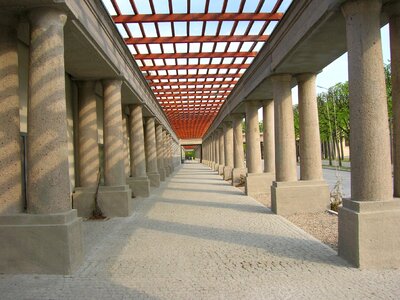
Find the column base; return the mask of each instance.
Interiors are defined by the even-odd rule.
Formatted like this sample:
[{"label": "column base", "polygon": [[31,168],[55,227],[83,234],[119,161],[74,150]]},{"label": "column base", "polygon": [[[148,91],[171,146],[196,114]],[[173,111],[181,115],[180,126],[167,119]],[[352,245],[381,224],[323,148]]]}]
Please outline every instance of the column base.
[{"label": "column base", "polygon": [[30,274],[34,273],[41,274],[71,274],[79,268],[83,262],[84,256],[82,236],[82,219],[77,216],[77,211],[74,209],[64,213],[41,215],[27,214],[5,215],[0,217],[0,273],[15,274]]},{"label": "column base", "polygon": [[329,188],[325,181],[321,180],[322,181],[304,181],[282,182],[278,182],[274,181],[271,187],[271,210],[275,213],[281,215],[289,215],[297,213],[308,213],[325,211],[329,206],[330,193]]},{"label": "column base", "polygon": [[232,172],[233,168],[229,166],[224,166],[223,173],[223,178],[224,180],[228,180],[232,179]]},{"label": "column base", "polygon": [[211,168],[215,171],[218,171],[219,167],[219,164],[215,163],[213,164],[213,168]]},{"label": "column base", "polygon": [[[130,216],[133,212],[133,205],[132,192],[128,185],[124,185],[120,186],[100,186],[98,194],[98,204],[105,217],[125,217]],[[95,195],[95,188],[76,188],[73,197],[73,208],[77,209],[79,217],[90,217],[93,215],[93,211],[95,207],[95,203],[94,199]]]},{"label": "column base", "polygon": [[158,170],[159,172],[160,177],[160,181],[165,181],[166,176],[166,172],[164,168]]},{"label": "column base", "polygon": [[155,187],[159,187],[160,185],[160,174],[157,172],[148,172],[147,175],[150,181],[150,186]]},{"label": "column base", "polygon": [[245,187],[245,191],[246,195],[254,197],[261,197],[259,196],[270,198],[271,196],[271,186],[273,182],[275,179],[275,174],[271,173],[248,173],[246,177]]},{"label": "column base", "polygon": [[233,168],[232,171],[232,185],[236,187],[237,186],[241,185],[242,181],[241,178],[245,177],[247,173],[247,168]]},{"label": "column base", "polygon": [[400,229],[399,225],[400,215],[400,199],[394,199],[390,201],[356,201],[349,199],[343,199],[343,206],[339,211],[339,245],[338,254],[349,262],[357,267],[364,268],[400,268],[400,257],[399,253],[400,245]]},{"label": "column base", "polygon": [[132,194],[136,197],[149,197],[150,195],[150,182],[149,178],[146,176],[144,177],[130,177],[126,179],[127,183],[132,191]]},{"label": "column base", "polygon": [[218,172],[218,174],[223,176],[224,170],[224,165],[219,165]]}]

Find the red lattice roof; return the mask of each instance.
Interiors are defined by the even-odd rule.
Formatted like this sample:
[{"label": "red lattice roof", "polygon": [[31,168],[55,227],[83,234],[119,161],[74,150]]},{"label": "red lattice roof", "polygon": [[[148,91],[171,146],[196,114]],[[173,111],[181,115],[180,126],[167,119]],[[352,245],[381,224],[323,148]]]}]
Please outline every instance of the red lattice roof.
[{"label": "red lattice roof", "polygon": [[213,121],[221,106],[240,77],[245,71],[261,48],[292,0],[120,0],[102,0],[105,5],[163,109],[178,137],[184,139],[201,138]]}]

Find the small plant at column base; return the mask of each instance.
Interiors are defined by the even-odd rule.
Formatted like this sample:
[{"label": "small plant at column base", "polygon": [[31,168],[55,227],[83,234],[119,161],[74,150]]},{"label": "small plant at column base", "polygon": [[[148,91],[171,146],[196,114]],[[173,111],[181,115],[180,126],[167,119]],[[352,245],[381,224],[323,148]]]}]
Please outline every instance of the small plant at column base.
[{"label": "small plant at column base", "polygon": [[238,185],[237,183],[236,187],[244,187],[246,182],[246,176],[244,175],[240,175],[240,179]]},{"label": "small plant at column base", "polygon": [[342,178],[336,173],[337,182],[336,183],[333,189],[331,190],[330,195],[330,209],[334,211],[338,212],[339,207],[342,205],[343,192],[342,191]]},{"label": "small plant at column base", "polygon": [[97,184],[95,193],[94,197],[95,207],[93,211],[93,216],[89,218],[92,219],[104,219],[106,218],[103,214],[98,204],[98,194],[100,183],[101,176],[100,173],[100,169],[99,169],[97,177]]}]

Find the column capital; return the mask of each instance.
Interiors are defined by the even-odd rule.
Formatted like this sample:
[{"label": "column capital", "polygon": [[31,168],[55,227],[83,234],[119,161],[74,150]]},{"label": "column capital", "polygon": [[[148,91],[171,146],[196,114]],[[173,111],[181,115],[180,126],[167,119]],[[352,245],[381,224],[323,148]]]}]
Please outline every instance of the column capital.
[{"label": "column capital", "polygon": [[31,10],[28,14],[28,18],[30,22],[32,25],[41,26],[64,26],[67,20],[67,16],[66,12],[63,11],[52,7],[42,7],[38,8],[35,8]]},{"label": "column capital", "polygon": [[311,73],[306,73],[296,74],[295,77],[298,83],[304,82],[314,78],[315,79],[317,74],[309,72]]},{"label": "column capital", "polygon": [[351,17],[351,16],[360,14],[361,13],[368,14],[371,12],[375,12],[379,11],[380,13],[382,6],[382,1],[380,0],[355,0],[351,1],[347,1],[343,3],[341,7],[343,15],[347,18]]},{"label": "column capital", "polygon": [[106,85],[112,85],[117,88],[121,88],[123,80],[119,78],[106,78],[108,79],[104,79],[101,81],[103,85],[103,87]]},{"label": "column capital", "polygon": [[244,103],[245,105],[258,106],[256,107],[261,108],[263,104],[263,101],[261,100],[245,100]]},{"label": "column capital", "polygon": [[271,78],[273,82],[291,82],[292,80],[292,76],[293,78],[292,74],[276,74],[269,77]]},{"label": "column capital", "polygon": [[231,114],[230,114],[233,119],[242,119],[246,116],[245,115],[244,113],[233,113]]}]

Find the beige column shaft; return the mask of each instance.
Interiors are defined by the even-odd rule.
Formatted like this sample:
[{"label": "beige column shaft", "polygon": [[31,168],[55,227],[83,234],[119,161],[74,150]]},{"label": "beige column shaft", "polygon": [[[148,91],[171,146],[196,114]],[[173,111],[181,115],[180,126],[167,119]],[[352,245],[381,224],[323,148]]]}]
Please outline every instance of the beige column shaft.
[{"label": "beige column shaft", "polygon": [[297,181],[296,164],[296,154],[294,129],[293,112],[291,90],[291,75],[276,75],[272,77],[273,87],[275,126],[275,153],[276,175],[276,182]]},{"label": "beige column shaft", "polygon": [[18,21],[9,15],[1,13],[0,16],[0,146],[0,168],[1,172],[0,181],[0,214],[8,214],[19,213],[23,211],[21,184],[21,160],[20,137],[19,101],[18,92],[19,85],[18,68],[18,60],[17,33],[16,29]]},{"label": "beige column shaft", "polygon": [[78,116],[79,120],[78,124],[79,130],[79,179],[81,187],[92,187],[97,185],[97,177],[99,170],[99,157],[98,140],[97,117],[95,89],[96,81],[80,81],[78,84]]},{"label": "beige column shaft", "polygon": [[170,134],[167,134],[167,141],[168,157],[168,163],[171,168],[173,167],[172,164],[172,138]]},{"label": "beige column shaft", "polygon": [[263,110],[263,143],[264,165],[264,173],[275,173],[275,140],[274,117],[274,100],[268,100],[264,101]]},{"label": "beige column shaft", "polygon": [[124,160],[122,120],[121,93],[122,80],[104,80],[103,83],[104,105],[104,120],[103,124],[104,132],[104,163],[105,185],[108,186],[116,186],[125,185],[126,181],[124,169]]},{"label": "beige column shaft", "polygon": [[233,114],[232,117],[233,134],[234,154],[234,168],[244,168],[244,159],[243,138],[242,125],[243,115],[241,114]]},{"label": "beige column shaft", "polygon": [[220,131],[219,140],[219,150],[220,164],[224,166],[225,164],[225,150],[224,137],[225,135],[223,130]]},{"label": "beige column shaft", "polygon": [[145,140],[146,158],[147,172],[149,172],[153,173],[158,172],[157,159],[156,137],[155,134],[155,118],[153,117],[149,117],[145,119]]},{"label": "beige column shaft", "polygon": [[246,165],[249,173],[263,173],[261,162],[260,135],[258,116],[258,103],[250,101],[245,101],[246,119]]},{"label": "beige column shaft", "polygon": [[394,195],[394,197],[400,197],[400,24],[399,3],[397,3],[397,8],[390,7],[389,14],[392,10],[394,13],[389,17],[390,31],[391,62],[392,97],[393,132],[393,145],[394,149],[393,154]]},{"label": "beige column shaft", "polygon": [[164,166],[165,168],[169,168],[168,157],[168,149],[167,136],[167,132],[165,131],[163,131],[163,154]]},{"label": "beige column shaft", "polygon": [[219,153],[219,132],[215,132],[213,135],[214,147],[215,158],[215,162],[218,164],[220,164]]},{"label": "beige column shaft", "polygon": [[299,106],[300,145],[300,153],[301,157],[300,162],[300,180],[322,180],[322,170],[321,153],[320,138],[318,114],[316,87],[316,74],[301,74],[296,77],[298,82]]},{"label": "beige column shaft", "polygon": [[123,157],[124,163],[124,173],[126,177],[129,177],[130,175],[130,164],[129,147],[128,126],[128,118],[126,114],[124,112],[122,115],[122,122],[123,136],[123,140],[124,150],[123,154],[124,158]]},{"label": "beige column shaft", "polygon": [[381,0],[359,0],[345,3],[342,8],[346,21],[347,42],[348,52],[349,85],[350,119],[351,134],[350,139],[352,164],[351,181],[351,189],[352,199],[359,201],[375,200],[388,200],[393,198],[389,134],[387,105],[381,43],[380,30]]},{"label": "beige column shaft", "polygon": [[28,141],[28,213],[45,214],[66,212],[72,208],[70,193],[70,185],[68,155],[66,110],[64,52],[64,36],[63,29],[67,18],[66,14],[57,10],[48,8],[38,8],[29,13],[31,29],[29,81],[28,122],[28,130],[29,134]]},{"label": "beige column shaft", "polygon": [[232,122],[228,121],[224,121],[226,122],[223,122],[224,136],[225,156],[225,166],[232,167],[233,169],[233,133]]},{"label": "beige column shaft", "polygon": [[164,165],[163,148],[164,147],[163,142],[163,129],[162,125],[157,125],[156,128],[156,138],[157,156],[157,165],[159,170],[164,169]]},{"label": "beige column shaft", "polygon": [[129,125],[130,135],[130,157],[131,177],[146,177],[146,164],[144,144],[144,130],[143,126],[142,105],[129,105],[130,114],[129,119],[130,127]]}]

